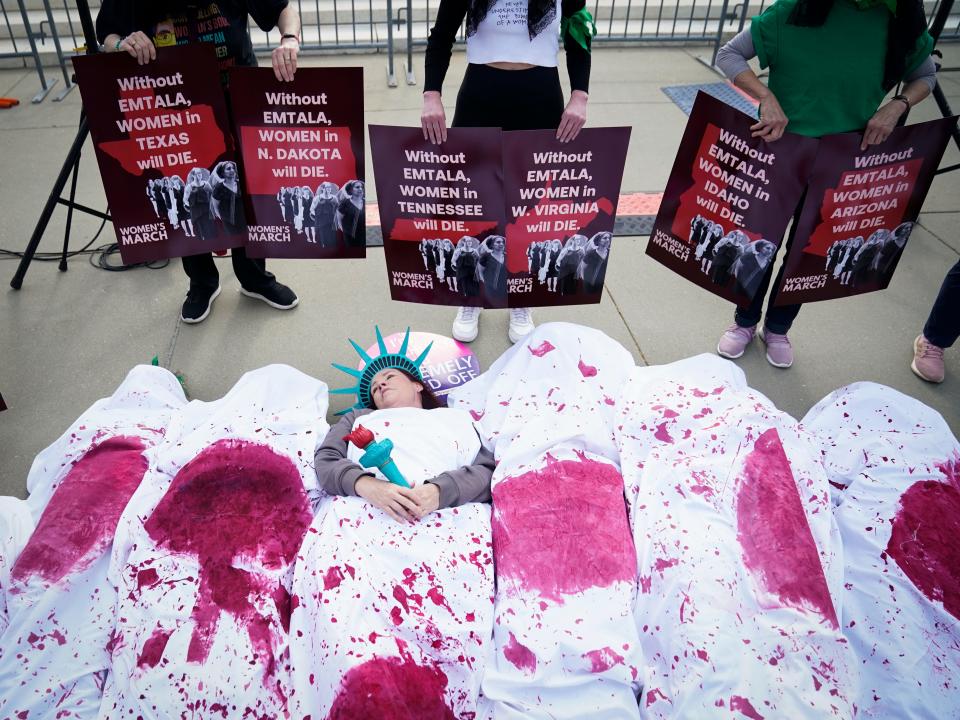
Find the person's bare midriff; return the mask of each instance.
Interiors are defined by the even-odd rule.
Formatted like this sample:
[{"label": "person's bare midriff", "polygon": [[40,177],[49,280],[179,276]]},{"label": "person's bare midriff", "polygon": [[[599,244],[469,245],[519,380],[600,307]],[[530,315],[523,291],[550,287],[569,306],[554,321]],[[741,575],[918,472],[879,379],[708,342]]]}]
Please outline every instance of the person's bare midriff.
[{"label": "person's bare midriff", "polygon": [[503,70],[527,70],[536,67],[535,65],[527,63],[509,62],[494,62],[486,64],[490,67]]}]

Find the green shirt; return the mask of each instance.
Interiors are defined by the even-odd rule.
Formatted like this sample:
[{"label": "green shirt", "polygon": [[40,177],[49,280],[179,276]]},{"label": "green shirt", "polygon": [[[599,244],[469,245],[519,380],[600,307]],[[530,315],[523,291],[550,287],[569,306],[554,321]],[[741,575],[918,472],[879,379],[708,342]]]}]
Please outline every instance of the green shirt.
[{"label": "green shirt", "polygon": [[[778,100],[789,120],[786,130],[813,138],[828,134],[862,130],[877,110],[886,93],[882,86],[888,33],[889,10],[882,4],[861,11],[849,0],[836,0],[823,25],[819,27],[802,27],[786,23],[797,0],[777,0],[760,15],[752,19],[751,34],[761,67],[770,69],[769,87]],[[906,63],[905,76],[917,68],[931,53],[933,39],[925,30]]]}]

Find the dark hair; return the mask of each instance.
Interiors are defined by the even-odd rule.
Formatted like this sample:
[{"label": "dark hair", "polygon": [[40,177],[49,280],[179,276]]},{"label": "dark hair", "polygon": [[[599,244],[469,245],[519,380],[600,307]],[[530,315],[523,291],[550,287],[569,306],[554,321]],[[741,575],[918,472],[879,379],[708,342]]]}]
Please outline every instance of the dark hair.
[{"label": "dark hair", "polygon": [[[445,407],[445,403],[441,402],[436,396],[425,381],[415,377],[411,374],[399,368],[386,368],[394,370],[405,376],[411,382],[422,384],[421,401],[423,409],[435,409]],[[371,393],[371,402],[375,406],[370,409],[378,409],[373,401]]]},{"label": "dark hair", "polygon": [[[906,59],[916,49],[917,41],[926,29],[926,19],[922,3],[918,0],[897,0],[897,13],[889,15],[887,45],[882,85],[884,90],[888,91],[901,81],[906,71]],[[833,6],[834,0],[798,0],[786,23],[797,26],[814,27],[822,26]]]}]

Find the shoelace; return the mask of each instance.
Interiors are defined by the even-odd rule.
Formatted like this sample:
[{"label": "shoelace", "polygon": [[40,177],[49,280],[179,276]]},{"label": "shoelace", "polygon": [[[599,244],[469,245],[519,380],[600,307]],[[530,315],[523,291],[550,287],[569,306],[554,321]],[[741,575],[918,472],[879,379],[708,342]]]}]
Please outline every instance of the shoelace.
[{"label": "shoelace", "polygon": [[764,336],[767,344],[778,344],[776,343],[784,344],[791,347],[791,344],[788,337],[785,335],[766,332]]},{"label": "shoelace", "polygon": [[510,312],[511,322],[518,323],[530,322],[530,310],[527,308],[510,308]]},{"label": "shoelace", "polygon": [[750,329],[735,324],[728,327],[726,332],[732,334],[737,334],[741,336],[745,339],[752,339],[754,333]]},{"label": "shoelace", "polygon": [[468,322],[472,321],[478,312],[478,308],[474,306],[461,306],[459,313],[461,319]]},{"label": "shoelace", "polygon": [[933,345],[927,341],[921,341],[921,351],[920,356],[923,358],[931,358],[942,359],[944,354],[944,349],[938,346]]}]

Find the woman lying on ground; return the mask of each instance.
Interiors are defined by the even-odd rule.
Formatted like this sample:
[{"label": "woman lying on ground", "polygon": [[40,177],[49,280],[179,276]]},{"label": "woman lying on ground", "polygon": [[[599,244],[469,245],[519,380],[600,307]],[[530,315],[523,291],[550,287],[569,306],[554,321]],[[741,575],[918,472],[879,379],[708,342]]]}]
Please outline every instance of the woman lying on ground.
[{"label": "woman lying on ground", "polygon": [[[490,484],[495,462],[492,454],[483,447],[469,414],[463,410],[443,408],[425,384],[419,369],[429,347],[414,362],[406,357],[409,331],[398,353],[388,353],[378,328],[379,357],[371,358],[354,344],[366,364],[362,371],[334,365],[358,379],[358,386],[333,393],[356,393],[358,400],[330,430],[315,454],[315,470],[321,487],[330,495],[352,495],[364,498],[399,522],[415,522],[433,511],[472,502],[491,502]],[[372,431],[378,442],[388,438],[394,443],[392,459],[410,488],[387,481],[378,468],[364,468],[358,462],[364,451],[346,438],[362,425]]]}]

